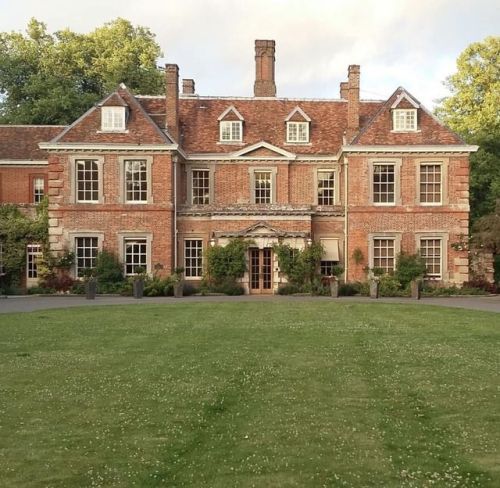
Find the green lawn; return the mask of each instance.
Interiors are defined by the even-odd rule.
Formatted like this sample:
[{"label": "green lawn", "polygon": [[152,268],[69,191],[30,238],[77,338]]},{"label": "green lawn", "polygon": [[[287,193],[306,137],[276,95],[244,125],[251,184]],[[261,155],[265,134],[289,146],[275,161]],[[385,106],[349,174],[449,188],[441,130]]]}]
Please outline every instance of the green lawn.
[{"label": "green lawn", "polygon": [[173,305],[144,305],[57,310],[0,316],[0,487],[151,486],[226,487],[383,487],[496,487],[500,486],[500,314],[413,305],[369,304],[291,301],[283,302],[182,303]]}]

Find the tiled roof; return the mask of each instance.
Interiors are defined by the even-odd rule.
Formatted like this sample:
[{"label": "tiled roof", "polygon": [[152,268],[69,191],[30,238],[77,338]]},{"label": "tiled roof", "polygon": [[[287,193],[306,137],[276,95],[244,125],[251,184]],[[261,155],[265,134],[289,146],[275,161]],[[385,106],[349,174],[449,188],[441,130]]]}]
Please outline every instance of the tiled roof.
[{"label": "tiled roof", "polygon": [[[305,100],[270,98],[272,99],[190,97],[180,99],[179,104],[182,148],[188,153],[224,153],[236,151],[241,147],[263,141],[299,154],[334,154],[340,149],[347,124],[347,102],[340,100]],[[285,145],[286,131],[285,119],[296,107],[300,107],[311,119],[310,144]],[[229,106],[234,106],[244,119],[243,142],[238,144],[220,144],[218,118]],[[154,114],[164,114],[165,99],[161,97],[157,98],[147,97],[138,99],[155,121],[160,115],[155,118]],[[379,101],[362,101],[360,105],[360,123],[365,124],[384,103]]]},{"label": "tiled roof", "polygon": [[36,160],[47,160],[49,155],[38,147],[38,142],[48,142],[64,130],[65,126],[45,126],[23,125],[0,125],[0,160],[19,160],[23,161]]}]

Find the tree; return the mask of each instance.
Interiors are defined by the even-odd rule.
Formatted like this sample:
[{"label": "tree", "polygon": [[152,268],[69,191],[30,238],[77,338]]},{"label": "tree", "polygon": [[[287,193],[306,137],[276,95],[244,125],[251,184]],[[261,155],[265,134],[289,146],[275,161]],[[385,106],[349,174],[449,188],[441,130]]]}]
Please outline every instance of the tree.
[{"label": "tree", "polygon": [[452,95],[443,99],[436,111],[437,115],[451,128],[468,140],[486,131],[500,133],[500,37],[490,36],[483,41],[471,44],[460,54],[457,60],[457,72],[449,77],[445,82]]},{"label": "tree", "polygon": [[451,92],[451,96],[442,99],[435,113],[452,129],[459,133],[468,143],[480,145],[479,151],[470,157],[470,185],[471,225],[480,217],[493,213],[500,195],[500,37],[491,36],[480,42],[473,43],[464,50],[457,59],[457,72],[446,79],[446,84]]},{"label": "tree", "polygon": [[87,34],[79,34],[66,29],[49,35],[45,24],[34,19],[30,20],[25,35],[16,32],[0,33],[0,119],[0,123],[39,124],[67,124],[72,122],[96,102],[101,99],[121,82],[137,93],[159,94],[163,89],[163,77],[156,65],[157,58],[163,54],[149,29],[142,27],[135,27],[127,20],[119,18]]}]

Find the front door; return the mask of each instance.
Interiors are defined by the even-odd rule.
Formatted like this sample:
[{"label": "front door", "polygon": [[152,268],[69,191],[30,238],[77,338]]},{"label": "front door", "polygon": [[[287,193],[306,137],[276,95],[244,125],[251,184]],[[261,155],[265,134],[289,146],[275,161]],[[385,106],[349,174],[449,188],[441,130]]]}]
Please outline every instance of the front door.
[{"label": "front door", "polygon": [[249,269],[250,279],[250,293],[257,294],[272,293],[273,289],[272,284],[272,248],[266,248],[262,249],[254,248],[249,248],[249,259],[250,265]]}]

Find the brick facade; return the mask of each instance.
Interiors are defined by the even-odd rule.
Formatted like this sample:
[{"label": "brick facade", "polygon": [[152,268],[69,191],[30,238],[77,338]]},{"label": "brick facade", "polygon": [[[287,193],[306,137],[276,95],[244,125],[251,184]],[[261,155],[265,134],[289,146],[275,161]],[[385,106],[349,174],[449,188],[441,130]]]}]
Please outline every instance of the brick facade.
[{"label": "brick facade", "polygon": [[[468,155],[478,148],[467,145],[441,124],[411,95],[399,87],[388,100],[360,100],[360,66],[349,66],[348,81],[341,83],[341,98],[329,100],[278,99],[274,77],[275,42],[256,41],[255,98],[203,97],[194,94],[194,80],[183,80],[184,92],[179,94],[179,68],[169,63],[165,71],[166,96],[135,96],[123,85],[68,127],[0,126],[0,202],[32,204],[32,176],[43,175],[49,200],[50,246],[55,253],[74,248],[79,238],[94,237],[100,249],[112,250],[125,260],[130,249],[142,253],[149,271],[170,274],[175,266],[190,266],[188,279],[198,282],[200,272],[188,257],[218,243],[223,245],[232,237],[243,236],[254,240],[256,248],[267,249],[279,241],[301,248],[318,239],[330,242],[330,258],[339,261],[346,269],[346,280],[366,280],[366,268],[382,262],[377,252],[416,252],[423,245],[433,253],[436,279],[459,284],[468,279],[468,254],[452,245],[468,233]],[[407,111],[416,124],[407,130],[395,130],[393,118],[396,110]],[[284,281],[273,256],[268,267],[272,292]],[[108,130],[102,121],[114,109],[118,129]],[[288,140],[288,123],[303,131],[301,140]],[[251,286],[251,261],[243,282],[248,292],[264,291]],[[230,131],[222,139],[221,123]],[[255,251],[252,259],[262,259],[261,251]]]}]

